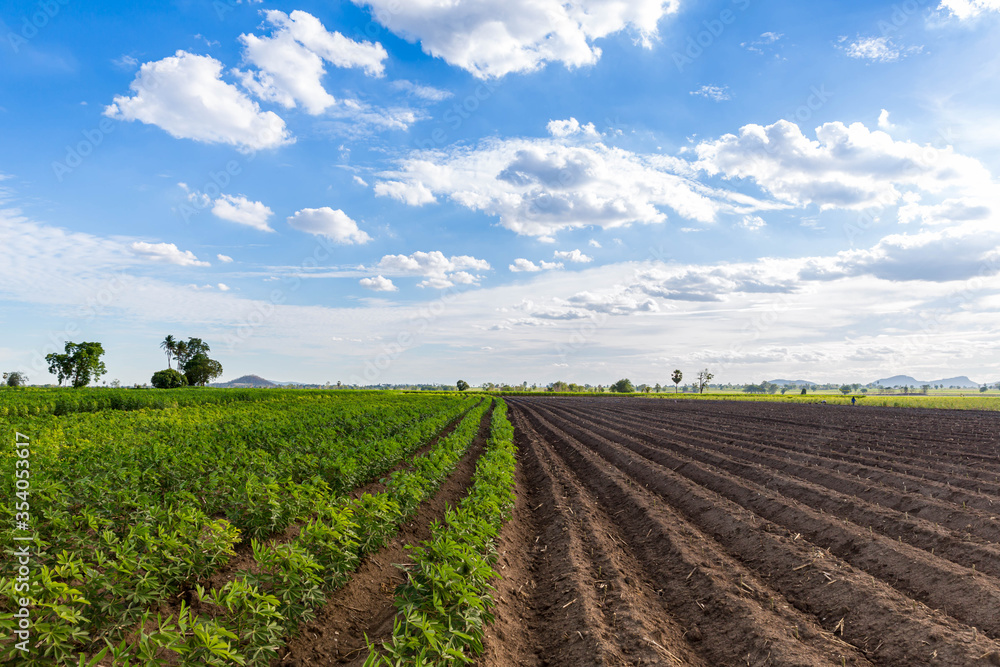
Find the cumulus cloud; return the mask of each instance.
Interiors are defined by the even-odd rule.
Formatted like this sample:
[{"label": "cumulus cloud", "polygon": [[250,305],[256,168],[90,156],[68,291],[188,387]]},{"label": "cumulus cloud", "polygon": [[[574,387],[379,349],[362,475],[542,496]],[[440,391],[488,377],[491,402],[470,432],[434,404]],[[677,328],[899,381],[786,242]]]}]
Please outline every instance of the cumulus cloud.
[{"label": "cumulus cloud", "polygon": [[218,282],[217,287],[220,291],[226,292],[232,290],[229,286],[224,283],[219,283]]},{"label": "cumulus cloud", "polygon": [[942,0],[938,9],[947,11],[961,20],[966,20],[975,18],[984,13],[991,12],[1000,12],[1000,0]]},{"label": "cumulus cloud", "polygon": [[222,262],[225,263],[231,263],[234,261],[232,257],[222,254],[217,254],[217,259]]},{"label": "cumulus cloud", "polygon": [[369,242],[372,238],[365,232],[360,230],[356,222],[339,209],[335,210],[329,207],[323,207],[318,209],[310,208],[302,209],[286,219],[288,224],[295,229],[315,235],[322,236],[340,244],[363,244]]},{"label": "cumulus cloud", "polygon": [[931,192],[940,192],[947,188],[988,188],[991,180],[988,171],[977,160],[957,154],[951,147],[939,148],[906,141],[895,141],[885,132],[868,130],[861,122],[847,126],[840,122],[825,123],[816,130],[817,141],[809,140],[794,123],[782,120],[768,126],[747,125],[740,129],[739,136],[728,134],[716,140],[703,142],[696,147],[698,158],[697,166],[711,174],[720,174],[727,178],[749,178],[780,200],[798,206],[814,203],[824,209],[839,208],[861,208],[893,204],[901,197],[900,187],[912,187]]},{"label": "cumulus cloud", "polygon": [[398,288],[393,284],[391,280],[380,275],[368,278],[364,278],[359,281],[360,285],[373,291],[380,292],[393,292],[398,291]]},{"label": "cumulus cloud", "polygon": [[104,115],[117,119],[156,125],[175,137],[210,143],[230,144],[245,152],[281,146],[292,141],[283,120],[272,112],[262,112],[257,104],[245,96],[237,87],[221,80],[223,64],[211,57],[177,51],[174,56],[143,64],[130,87],[134,93],[132,97],[116,96],[112,104],[105,108]]},{"label": "cumulus cloud", "polygon": [[893,129],[894,125],[890,122],[889,117],[890,113],[886,109],[882,109],[879,116],[878,121],[878,126],[879,128],[887,131]]},{"label": "cumulus cloud", "polygon": [[703,85],[697,90],[690,92],[690,95],[700,96],[719,102],[730,100],[731,96],[729,92],[728,86]]},{"label": "cumulus cloud", "polygon": [[547,130],[552,137],[563,138],[578,135],[582,135],[586,137],[596,138],[600,136],[592,122],[582,126],[576,119],[571,117],[569,120],[551,120],[547,125]]},{"label": "cumulus cloud", "polygon": [[210,266],[209,262],[201,261],[190,251],[181,251],[175,244],[161,243],[152,244],[147,242],[133,242],[128,246],[134,254],[144,259],[156,262],[173,264],[181,266],[198,266],[203,267]]},{"label": "cumulus cloud", "polygon": [[595,239],[591,239],[588,241],[588,245],[595,248],[600,248],[602,247],[600,243]]},{"label": "cumulus cloud", "polygon": [[261,37],[251,34],[244,34],[239,37],[244,47],[244,61],[258,69],[254,71],[237,72],[244,87],[260,99],[277,103],[292,109],[300,103],[309,114],[317,115],[334,105],[337,100],[323,88],[322,79],[326,73],[324,62],[345,68],[362,68],[369,76],[382,76],[384,72],[383,62],[388,55],[382,44],[354,41],[337,32],[329,33],[318,19],[304,11],[294,11],[289,15],[277,10],[265,11],[266,21],[273,27],[272,36]]},{"label": "cumulus cloud", "polygon": [[762,217],[754,215],[744,216],[739,224],[745,229],[752,231],[758,231],[764,228],[766,224]]},{"label": "cumulus cloud", "polygon": [[571,251],[555,251],[553,256],[557,259],[564,259],[573,263],[589,263],[593,261],[593,258],[584,254],[578,248]]},{"label": "cumulus cloud", "polygon": [[370,7],[375,19],[400,36],[420,43],[425,52],[470,72],[480,78],[500,77],[513,72],[527,72],[536,70],[548,62],[561,62],[569,68],[593,65],[599,60],[602,51],[592,42],[624,30],[630,30],[644,47],[650,48],[658,36],[657,26],[662,17],[678,12],[678,0],[634,0],[630,2],[608,2],[604,0],[515,0],[460,1],[416,0],[401,3],[396,0],[352,0],[357,5]]},{"label": "cumulus cloud", "polygon": [[423,252],[419,251],[409,255],[385,255],[373,269],[382,274],[398,276],[416,276],[426,278],[417,286],[441,289],[458,284],[478,284],[481,277],[468,272],[490,270],[490,264],[485,260],[466,255],[446,257],[441,251]]},{"label": "cumulus cloud", "polygon": [[899,222],[905,224],[914,222],[933,225],[959,223],[986,219],[991,215],[993,210],[987,202],[974,198],[947,199],[940,203],[927,205],[921,204],[917,201],[912,201],[900,207],[898,214]]},{"label": "cumulus cloud", "polygon": [[441,150],[416,151],[401,161],[397,170],[381,172],[374,193],[412,205],[427,205],[442,195],[467,208],[499,217],[501,225],[517,233],[550,240],[559,230],[589,226],[612,228],[638,223],[660,223],[668,218],[661,208],[674,210],[683,217],[711,222],[720,204],[711,199],[712,190],[676,172],[691,171],[685,161],[661,155],[642,155],[606,145],[598,141],[578,145],[569,138],[487,140],[474,147],[456,146]]},{"label": "cumulus cloud", "polygon": [[273,214],[272,210],[261,202],[248,200],[245,196],[234,196],[222,194],[220,198],[216,199],[211,210],[215,216],[225,220],[252,227],[261,231],[270,232],[275,231],[267,224]]},{"label": "cumulus cloud", "polygon": [[563,263],[541,261],[537,264],[529,260],[522,258],[518,258],[508,267],[511,272],[539,272],[545,270],[559,269],[564,267]]},{"label": "cumulus cloud", "polygon": [[891,281],[919,281],[942,282],[965,280],[997,273],[1000,269],[1000,233],[991,223],[969,223],[962,225],[925,231],[914,234],[899,234],[887,236],[870,249],[843,251],[832,257],[809,259],[799,274],[804,280],[829,280],[844,277],[868,276]]}]

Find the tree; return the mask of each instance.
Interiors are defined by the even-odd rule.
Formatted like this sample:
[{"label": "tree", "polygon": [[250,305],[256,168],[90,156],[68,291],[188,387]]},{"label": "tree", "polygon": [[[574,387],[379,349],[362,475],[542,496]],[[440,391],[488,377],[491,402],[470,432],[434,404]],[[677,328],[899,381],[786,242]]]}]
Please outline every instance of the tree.
[{"label": "tree", "polygon": [[610,386],[610,391],[617,393],[635,393],[635,388],[629,379],[623,378]]},{"label": "tree", "polygon": [[715,376],[709,372],[707,368],[698,372],[697,376],[698,382],[699,393],[703,393],[704,388],[711,380]]},{"label": "tree", "polygon": [[679,370],[674,370],[671,376],[671,380],[675,385],[675,393],[677,393],[678,385],[682,381],[683,377],[682,371],[678,369]]},{"label": "tree", "polygon": [[151,383],[153,387],[161,389],[169,389],[187,386],[188,382],[185,376],[178,371],[173,369],[166,369],[154,373],[151,379]]},{"label": "tree", "polygon": [[852,392],[852,388],[850,385],[844,385],[839,388],[842,394],[846,395]]},{"label": "tree", "polygon": [[211,359],[204,353],[198,353],[189,359],[184,365],[184,374],[188,383],[193,386],[203,386],[213,379],[223,374],[223,367],[218,361]]},{"label": "tree", "polygon": [[982,393],[984,393],[988,391],[988,386],[986,385],[982,385],[984,386],[981,386],[979,391]]},{"label": "tree", "polygon": [[28,381],[28,377],[24,373],[17,371],[7,372],[3,373],[3,379],[8,387],[20,387],[26,385]]},{"label": "tree", "polygon": [[807,395],[808,389],[805,387],[804,386],[801,390],[801,395]]},{"label": "tree", "polygon": [[161,349],[164,349],[166,353],[168,361],[168,369],[171,368],[171,363],[172,357],[176,354],[177,344],[178,342],[173,335],[167,335],[160,345]]},{"label": "tree", "polygon": [[64,380],[69,380],[74,388],[86,387],[92,380],[96,380],[107,372],[105,365],[99,358],[105,353],[102,344],[95,342],[85,342],[78,344],[67,341],[64,348],[65,354],[49,353],[45,358],[49,365],[49,372],[57,376],[61,386]]},{"label": "tree", "polygon": [[460,391],[464,391],[468,390],[470,386],[467,382],[463,380],[459,380],[456,384],[457,389]]}]

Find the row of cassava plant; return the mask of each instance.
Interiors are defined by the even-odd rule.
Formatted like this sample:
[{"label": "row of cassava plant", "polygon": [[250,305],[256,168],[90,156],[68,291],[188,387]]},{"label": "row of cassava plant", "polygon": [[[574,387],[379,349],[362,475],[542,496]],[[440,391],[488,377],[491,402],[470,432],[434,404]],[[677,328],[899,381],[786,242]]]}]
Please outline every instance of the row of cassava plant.
[{"label": "row of cassava plant", "polygon": [[444,523],[433,525],[430,539],[412,548],[406,583],[397,590],[396,603],[398,610],[391,640],[380,648],[370,644],[366,667],[382,665],[449,665],[472,662],[472,656],[481,654],[484,629],[494,619],[490,610],[494,604],[491,582],[496,576],[496,541],[503,523],[509,518],[514,502],[515,451],[512,426],[506,417],[506,407],[499,399],[492,416],[491,433],[486,453],[479,460],[470,492],[457,508],[446,512]]}]

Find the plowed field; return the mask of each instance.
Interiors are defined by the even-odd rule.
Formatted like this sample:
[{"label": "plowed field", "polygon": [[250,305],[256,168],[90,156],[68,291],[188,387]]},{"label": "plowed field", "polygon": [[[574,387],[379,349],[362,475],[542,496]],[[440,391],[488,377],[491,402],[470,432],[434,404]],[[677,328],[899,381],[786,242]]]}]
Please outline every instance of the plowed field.
[{"label": "plowed field", "polygon": [[517,508],[501,539],[497,621],[489,632],[480,665],[696,665],[705,667],[783,665],[1000,665],[1000,415],[978,412],[759,403],[622,399],[508,398],[520,453]]}]

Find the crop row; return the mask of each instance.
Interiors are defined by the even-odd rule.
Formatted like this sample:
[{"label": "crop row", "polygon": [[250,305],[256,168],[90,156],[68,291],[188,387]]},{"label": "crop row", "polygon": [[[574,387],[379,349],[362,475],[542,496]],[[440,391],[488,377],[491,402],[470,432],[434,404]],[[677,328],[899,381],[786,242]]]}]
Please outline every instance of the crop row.
[{"label": "crop row", "polygon": [[431,525],[431,538],[411,548],[412,554],[406,583],[398,589],[396,602],[398,610],[391,639],[381,650],[370,644],[366,667],[381,665],[441,665],[473,662],[469,654],[482,654],[484,629],[493,619],[490,609],[496,604],[490,593],[493,589],[490,583],[498,574],[494,568],[497,558],[496,541],[503,524],[510,517],[514,504],[514,477],[516,464],[512,425],[507,418],[506,404],[499,400],[492,416],[490,436],[486,451],[478,461],[470,490],[457,509],[447,511],[443,523]]}]

